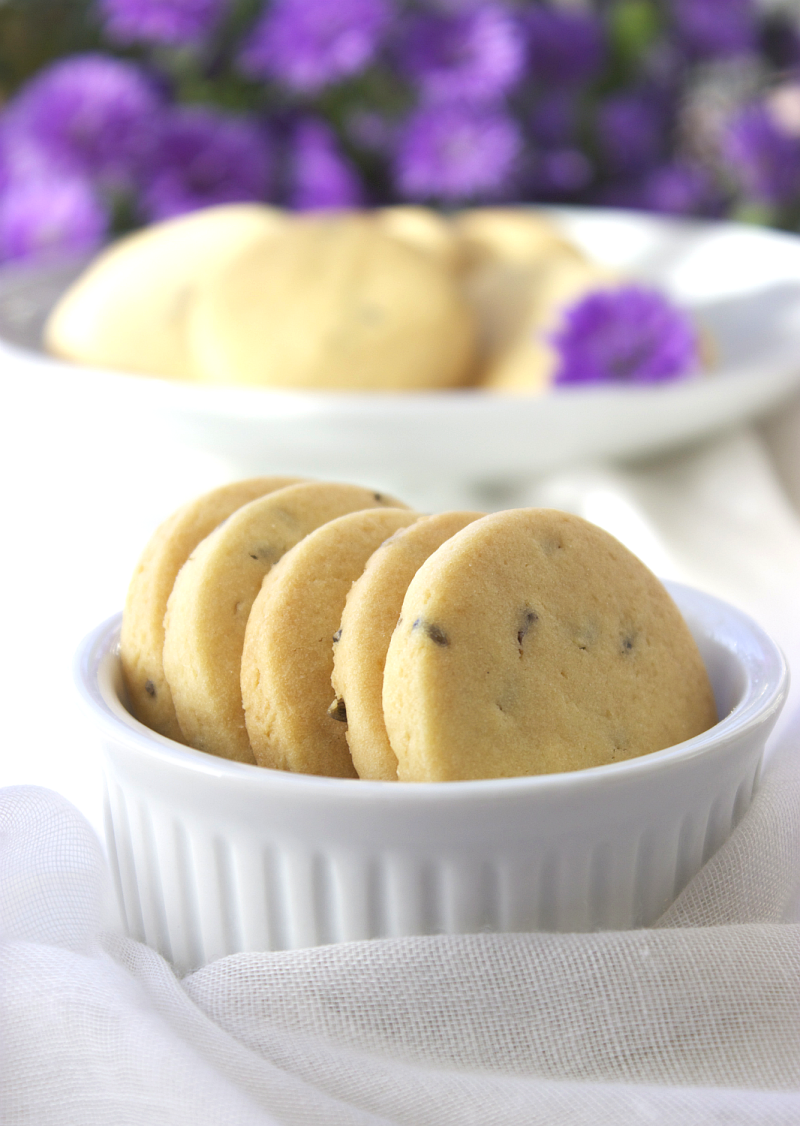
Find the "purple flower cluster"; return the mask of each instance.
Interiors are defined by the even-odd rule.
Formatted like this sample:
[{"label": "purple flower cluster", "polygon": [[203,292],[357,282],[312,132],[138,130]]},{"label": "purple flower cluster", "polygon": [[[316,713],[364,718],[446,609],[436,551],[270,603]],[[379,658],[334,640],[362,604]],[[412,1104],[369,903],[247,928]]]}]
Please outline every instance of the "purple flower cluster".
[{"label": "purple flower cluster", "polygon": [[326,123],[318,119],[307,118],[297,124],[293,136],[289,203],[297,210],[343,209],[358,206],[364,202],[363,192],[355,171],[340,151],[335,134]]},{"label": "purple flower cluster", "polygon": [[630,176],[654,166],[663,150],[665,142],[664,133],[666,124],[659,105],[644,92],[634,91],[611,96],[599,105],[597,117],[597,131],[599,146],[604,162],[614,175]]},{"label": "purple flower cluster", "polygon": [[520,28],[512,13],[498,5],[487,4],[450,16],[439,13],[419,15],[411,21],[399,52],[404,70],[425,101],[450,103],[461,100],[476,104],[493,102],[512,90],[522,76],[525,60],[525,50]]},{"label": "purple flower cluster", "polygon": [[669,5],[680,47],[687,56],[698,59],[722,58],[753,53],[757,46],[757,31],[756,10],[754,0],[671,0]]},{"label": "purple flower cluster", "polygon": [[198,106],[172,108],[163,118],[155,143],[150,167],[143,181],[141,200],[143,213],[148,220],[163,219],[203,207],[219,204],[262,199],[266,195],[270,172],[269,150],[265,133],[256,123],[212,109]]},{"label": "purple flower cluster", "polygon": [[721,193],[715,184],[710,171],[697,163],[683,159],[662,164],[647,175],[638,187],[634,200],[634,205],[644,210],[675,215],[702,215],[712,217],[721,214],[723,202]]},{"label": "purple flower cluster", "polygon": [[134,189],[152,156],[153,126],[162,111],[162,98],[151,81],[134,64],[98,54],[87,54],[60,61],[24,86],[0,120],[0,141],[4,181],[0,195],[0,258],[32,257],[57,251],[79,251],[97,246],[107,233],[110,221],[110,197]]},{"label": "purple flower cluster", "polygon": [[761,104],[751,104],[744,107],[730,123],[723,139],[724,152],[732,170],[739,178],[748,196],[755,201],[768,205],[781,205],[797,198],[800,188],[800,141],[783,129],[767,107]]},{"label": "purple flower cluster", "polygon": [[410,18],[396,50],[401,72],[417,91],[418,104],[400,131],[393,164],[395,182],[401,194],[415,200],[437,199],[450,203],[478,198],[500,198],[512,192],[517,181],[524,137],[517,121],[509,111],[508,100],[523,77],[526,61],[524,28],[515,12],[500,3],[483,3],[479,1],[460,10],[427,13]]},{"label": "purple flower cluster", "polygon": [[588,11],[536,5],[529,8],[525,14],[528,48],[529,69],[533,80],[545,89],[575,88],[587,84],[598,76],[606,60],[606,38],[603,26],[598,16]]},{"label": "purple flower cluster", "polygon": [[559,358],[554,382],[558,385],[599,383],[614,384],[654,384],[691,374],[699,368],[699,349],[697,335],[689,318],[658,292],[638,285],[629,285],[617,289],[592,292],[567,309],[561,326],[551,339]]},{"label": "purple flower cluster", "polygon": [[595,179],[594,161],[580,138],[585,92],[601,72],[606,60],[608,47],[601,19],[591,11],[536,5],[524,11],[528,77],[537,97],[528,117],[527,170],[525,186],[534,199],[559,200],[579,198]]},{"label": "purple flower cluster", "polygon": [[100,244],[108,228],[109,217],[102,203],[83,179],[67,176],[48,178],[42,177],[29,181],[13,180],[0,194],[0,261],[44,257],[53,254],[90,252]]},{"label": "purple flower cluster", "polygon": [[120,44],[142,43],[181,46],[199,43],[207,39],[220,23],[232,0],[99,0],[99,14],[109,39]]},{"label": "purple flower cluster", "polygon": [[314,93],[361,71],[372,62],[391,23],[392,10],[387,0],[283,0],[276,0],[266,10],[254,28],[239,57],[239,64],[244,72],[256,78],[269,79],[281,83],[289,90],[305,94]]},{"label": "purple flower cluster", "polygon": [[422,108],[410,118],[401,136],[396,159],[396,177],[401,193],[409,199],[441,198],[447,200],[456,200],[480,196],[490,198],[499,193],[510,175],[522,146],[522,138],[514,120],[499,110],[489,107],[469,107],[450,104]]},{"label": "purple flower cluster", "polygon": [[129,182],[150,155],[154,124],[163,101],[152,83],[135,64],[97,54],[89,54],[64,60],[43,72],[22,89],[3,119],[8,144],[30,155],[36,149],[42,164],[80,176],[121,184]]},{"label": "purple flower cluster", "polygon": [[[56,62],[33,77],[0,109],[0,258],[93,243],[122,224],[157,219],[213,203],[261,198],[304,210],[412,200],[450,205],[502,200],[595,203],[683,215],[759,214],[774,222],[797,225],[800,214],[800,16],[749,0],[588,0],[580,5],[543,0],[89,0],[113,53],[85,53]],[[721,82],[719,97],[697,92]],[[766,80],[761,95],[747,76]]]},{"label": "purple flower cluster", "polygon": [[168,103],[157,86],[137,64],[101,55],[83,55],[59,62],[23,87],[0,121],[0,259],[39,256],[44,253],[89,249],[98,245],[109,232],[113,207],[126,200],[143,220],[161,219],[210,204],[266,198],[270,180],[270,151],[265,128],[245,118],[207,107],[177,107]]}]

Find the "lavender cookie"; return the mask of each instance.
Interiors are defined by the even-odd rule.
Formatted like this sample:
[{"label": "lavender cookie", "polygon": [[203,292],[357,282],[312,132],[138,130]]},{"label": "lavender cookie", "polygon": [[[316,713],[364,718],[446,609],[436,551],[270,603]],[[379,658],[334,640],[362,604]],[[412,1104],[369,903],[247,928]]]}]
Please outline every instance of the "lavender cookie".
[{"label": "lavender cookie", "polygon": [[680,743],[711,727],[717,720],[712,690],[700,655],[685,622],[664,587],[641,562],[611,536],[578,517],[551,510],[521,509],[485,516],[451,538],[422,565],[409,586],[387,656],[383,690],[384,719],[401,780],[437,781],[517,776],[574,770],[618,762]]}]

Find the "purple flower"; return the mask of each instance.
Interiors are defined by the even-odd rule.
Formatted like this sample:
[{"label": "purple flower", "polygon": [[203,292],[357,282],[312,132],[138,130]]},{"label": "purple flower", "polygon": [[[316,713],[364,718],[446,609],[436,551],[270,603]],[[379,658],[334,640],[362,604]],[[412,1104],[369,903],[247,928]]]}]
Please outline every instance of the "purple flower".
[{"label": "purple flower", "polygon": [[4,118],[0,117],[0,189],[13,181],[30,180],[36,178],[51,178],[59,172],[63,172],[63,162],[54,160],[42,145],[24,129],[19,128],[13,117],[13,113],[9,113]]},{"label": "purple flower", "polygon": [[42,71],[24,86],[7,110],[6,125],[7,146],[27,149],[29,159],[37,149],[42,161],[72,173],[115,183],[129,183],[148,154],[153,139],[154,125],[161,108],[161,101],[153,86],[139,68],[132,63],[100,55],[88,54],[70,57]]},{"label": "purple flower", "polygon": [[363,70],[372,62],[391,23],[392,10],[388,0],[276,0],[257,23],[240,56],[239,63],[244,72],[256,78],[272,78],[297,92],[312,93]]},{"label": "purple flower", "polygon": [[574,147],[566,147],[548,150],[540,150],[536,155],[528,189],[536,200],[554,201],[573,196],[583,191],[592,181],[594,172],[591,162],[585,153]]},{"label": "purple flower", "polygon": [[263,199],[267,192],[270,164],[267,140],[259,127],[249,120],[204,107],[181,107],[171,111],[163,121],[150,170],[145,180],[142,203],[146,219],[158,220],[215,204]]},{"label": "purple flower", "polygon": [[231,0],[99,0],[99,13],[108,37],[119,44],[140,43],[162,44],[177,46],[201,42],[215,29]]},{"label": "purple flower", "polygon": [[108,231],[109,215],[90,185],[78,177],[61,175],[57,178],[24,180],[12,180],[0,194],[0,261],[41,257],[57,253],[88,252],[99,246]]},{"label": "purple flower", "polygon": [[525,16],[527,32],[530,76],[545,88],[586,84],[596,77],[605,62],[606,47],[604,31],[600,19],[590,12],[548,7],[538,5],[530,7]]},{"label": "purple flower", "polygon": [[755,52],[757,44],[755,7],[752,0],[671,0],[672,16],[679,44],[684,52],[695,59],[728,57]]},{"label": "purple flower", "polygon": [[625,92],[607,98],[598,108],[597,127],[599,147],[605,163],[613,172],[625,174],[640,174],[657,162],[663,149],[665,126],[664,115],[660,106],[644,94],[633,92]]},{"label": "purple flower", "polygon": [[747,195],[754,200],[769,205],[781,205],[795,199],[800,191],[800,141],[779,128],[774,118],[762,104],[752,104],[743,108],[729,124],[723,139],[723,152],[729,164],[741,183]]},{"label": "purple flower", "polygon": [[439,198],[445,200],[457,200],[501,195],[509,186],[522,146],[522,139],[515,121],[500,109],[445,105],[421,108],[405,124],[396,155],[395,178],[401,194],[412,199]]},{"label": "purple flower", "polygon": [[295,131],[293,142],[290,205],[298,210],[343,209],[357,206],[363,202],[363,193],[356,172],[340,151],[332,130],[321,120],[307,119],[299,124]]},{"label": "purple flower", "polygon": [[511,89],[521,76],[525,61],[524,45],[517,22],[509,12],[496,4],[485,4],[456,15],[427,14],[412,20],[400,50],[402,68],[428,100],[449,100],[464,99],[474,102],[495,100]]},{"label": "purple flower", "polygon": [[555,379],[556,385],[597,383],[658,383],[690,374],[699,367],[699,352],[697,335],[688,316],[675,307],[659,292],[637,285],[629,285],[615,290],[600,290],[583,297],[565,311],[562,325],[550,339],[559,356]]},{"label": "purple flower", "polygon": [[719,215],[722,209],[722,198],[708,170],[697,164],[678,159],[653,170],[645,179],[640,188],[640,198],[637,205],[644,209],[659,213],[678,215]]},{"label": "purple flower", "polygon": [[578,122],[578,104],[574,90],[561,88],[542,92],[531,113],[530,120],[531,135],[535,142],[543,146],[558,146],[570,143],[575,138]]}]

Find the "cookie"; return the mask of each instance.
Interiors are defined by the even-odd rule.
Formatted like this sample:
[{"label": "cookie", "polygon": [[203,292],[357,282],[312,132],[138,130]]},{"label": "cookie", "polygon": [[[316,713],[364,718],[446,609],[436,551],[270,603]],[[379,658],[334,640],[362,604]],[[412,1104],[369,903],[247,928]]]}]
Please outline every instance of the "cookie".
[{"label": "cookie", "polygon": [[131,709],[136,718],[155,731],[177,741],[183,741],[163,668],[164,620],[168,599],[179,571],[191,553],[204,538],[237,509],[259,497],[299,482],[297,477],[263,477],[236,482],[214,490],[186,504],[161,524],[149,541],[138,563],[127,592],[120,642],[120,657]]},{"label": "cookie", "polygon": [[247,626],[241,666],[241,685],[247,728],[258,765],[297,772],[342,777],[356,777],[345,734],[345,715],[335,708],[330,712],[334,637],[339,626],[348,590],[363,571],[368,559],[384,540],[419,517],[408,510],[356,512],[327,523],[298,544],[267,577],[255,602]]},{"label": "cookie", "polygon": [[195,375],[186,339],[186,320],[199,280],[215,270],[255,238],[269,238],[285,221],[280,211],[263,205],[243,203],[217,206],[161,222],[118,240],[100,254],[61,298],[48,319],[44,334],[46,348],[57,356],[76,362],[133,373],[189,380]]},{"label": "cookie", "polygon": [[[487,383],[487,371],[492,371],[511,352],[521,351],[539,327],[539,311],[553,285],[551,277],[576,272],[581,276],[588,265],[579,249],[565,239],[549,219],[531,210],[516,208],[495,208],[462,212],[452,220],[460,241],[463,263],[462,282],[465,295],[475,316],[478,333],[478,351],[482,372],[480,383]],[[532,386],[545,383],[546,378],[529,380]]]},{"label": "cookie", "polygon": [[514,207],[502,208],[481,207],[457,212],[452,218],[456,236],[459,240],[463,259],[469,265],[487,261],[511,263],[528,266],[555,252],[578,258],[582,257],[579,250],[568,240],[549,217],[531,208]]},{"label": "cookie", "polygon": [[412,390],[449,387],[462,383],[472,374],[474,327],[469,308],[452,273],[431,256],[386,233],[374,217],[361,214],[294,219],[275,237],[255,243],[206,281],[190,316],[190,342],[200,376],[207,382],[330,390]]},{"label": "cookie", "polygon": [[456,269],[461,263],[461,251],[460,244],[452,224],[438,212],[422,206],[404,204],[382,208],[375,213],[378,221],[384,230],[393,237],[412,246],[433,258],[450,269]]},{"label": "cookie", "polygon": [[408,585],[421,565],[445,540],[482,515],[474,512],[448,512],[421,518],[389,539],[371,556],[361,577],[356,580],[348,594],[334,648],[334,665],[331,681],[338,705],[347,715],[346,737],[354,766],[360,778],[397,780],[397,758],[388,740],[383,715],[382,693],[384,665],[390,640],[398,619]]},{"label": "cookie", "polygon": [[292,485],[243,506],[198,545],[178,574],[167,607],[163,656],[164,670],[184,740],[194,748],[242,762],[255,762],[245,727],[240,688],[240,665],[247,619],[263,579],[274,563],[299,541],[323,523],[355,510],[401,506],[400,502],[358,486],[317,482]]},{"label": "cookie", "polygon": [[423,564],[410,584],[385,662],[383,698],[385,723],[401,780],[432,781],[519,776],[573,770],[617,762],[677,744],[711,727],[717,720],[712,691],[700,654],[674,602],[654,575],[613,537],[576,516],[541,508],[504,511],[480,519],[452,537]]}]

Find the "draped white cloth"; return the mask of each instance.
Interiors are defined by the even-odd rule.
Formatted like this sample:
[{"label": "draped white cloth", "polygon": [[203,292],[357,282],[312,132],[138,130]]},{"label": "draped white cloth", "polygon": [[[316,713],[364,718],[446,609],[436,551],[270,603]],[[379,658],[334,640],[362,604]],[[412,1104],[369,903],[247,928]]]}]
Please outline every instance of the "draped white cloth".
[{"label": "draped white cloth", "polygon": [[[373,941],[294,952],[233,955],[179,980],[159,955],[108,928],[107,875],[102,848],[86,819],[61,794],[31,785],[0,790],[0,1120],[8,1126],[139,1126],[264,1126],[268,1123],[425,1126],[665,1124],[796,1124],[800,1119],[800,714],[796,690],[770,744],[764,779],[753,806],[733,834],[653,929],[576,935],[482,935]],[[791,498],[800,495],[800,407],[762,431],[744,430],[652,463],[623,468],[585,467],[530,485],[521,501],[577,510],[615,533],[659,573],[709,590],[745,608],[778,638],[795,669],[800,668],[800,518]]]}]

